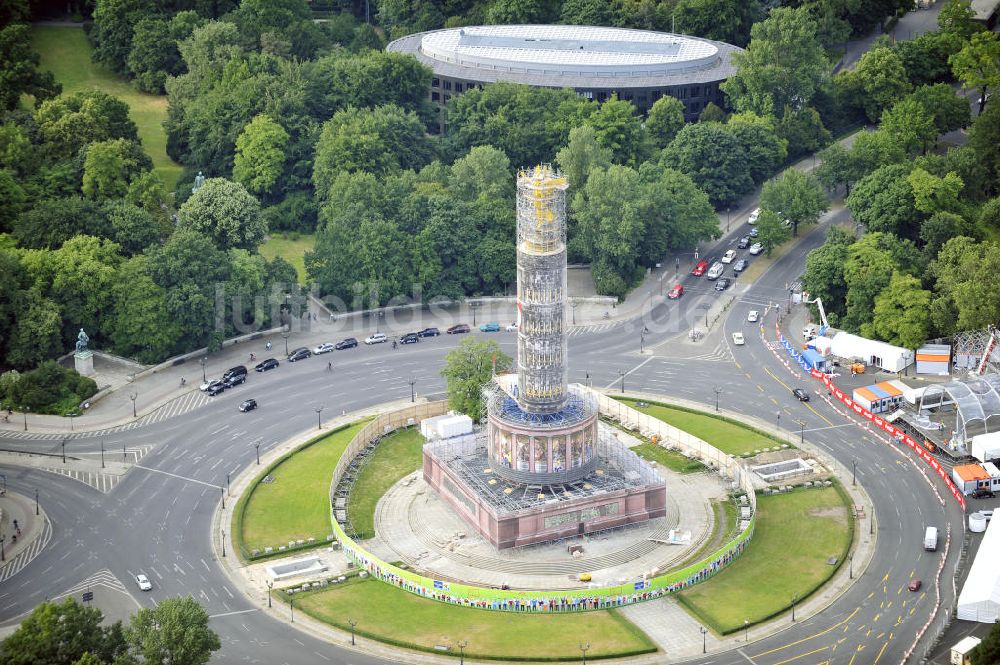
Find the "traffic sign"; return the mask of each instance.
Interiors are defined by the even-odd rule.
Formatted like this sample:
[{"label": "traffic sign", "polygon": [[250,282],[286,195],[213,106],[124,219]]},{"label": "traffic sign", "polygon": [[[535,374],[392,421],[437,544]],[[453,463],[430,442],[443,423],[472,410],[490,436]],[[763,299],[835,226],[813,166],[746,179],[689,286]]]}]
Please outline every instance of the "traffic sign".
[{"label": "traffic sign", "polygon": [[94,595],[92,591],[87,591],[82,593],[82,598],[84,602],[89,602],[93,600]]}]

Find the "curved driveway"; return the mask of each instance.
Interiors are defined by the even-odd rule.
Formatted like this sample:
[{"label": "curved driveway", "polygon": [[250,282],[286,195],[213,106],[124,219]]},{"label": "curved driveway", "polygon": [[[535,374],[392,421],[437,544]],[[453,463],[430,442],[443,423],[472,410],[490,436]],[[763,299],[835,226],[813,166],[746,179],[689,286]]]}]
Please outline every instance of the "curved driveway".
[{"label": "curved driveway", "polygon": [[[262,452],[316,424],[316,407],[327,417],[409,396],[411,376],[420,394],[444,391],[444,382],[437,373],[455,339],[443,336],[394,350],[387,345],[337,352],[332,373],[319,358],[283,364],[278,370],[250,377],[247,383],[215,399],[212,405],[164,422],[103,437],[108,450],[152,444],[155,448],[108,495],[50,473],[5,467],[11,489],[30,495],[37,486],[55,529],[52,543],[29,565],[0,588],[0,621],[10,621],[104,568],[129,585],[130,574],[141,569],[153,578],[154,591],[136,597],[141,604],[188,593],[205,605],[224,644],[218,659],[228,662],[369,664],[383,661],[298,632],[260,612],[228,580],[214,560],[210,540],[211,519],[227,475],[255,462],[254,442],[260,440]],[[706,316],[703,307],[719,297],[702,280],[686,278],[687,295],[680,302],[660,302],[644,319],[650,333],[641,335],[642,323],[629,322],[597,332],[576,331],[570,339],[571,381],[618,388],[624,374],[625,390],[640,390],[711,403],[716,386],[727,410],[769,420],[797,434],[801,423],[808,440],[850,468],[857,461],[857,476],[876,505],[878,535],[875,555],[862,580],[820,614],[781,633],[730,652],[711,654],[704,663],[754,663],[761,665],[900,662],[935,607],[933,579],[942,553],[924,553],[921,544],[925,524],[951,525],[956,537],[943,578],[943,607],[953,603],[950,576],[956,564],[962,530],[962,511],[948,498],[942,506],[943,487],[930,480],[901,452],[875,441],[818,398],[806,405],[792,399],[788,388],[797,384],[814,391],[818,384],[807,378],[797,380],[766,346],[755,325],[745,323],[747,310],[787,299],[787,284],[799,276],[806,251],[820,244],[825,226],[815,229],[746,290],[740,285],[723,296],[737,296],[720,333],[697,346],[669,340]],[[3,448],[56,451],[59,442],[0,439]],[[66,454],[81,455],[99,450],[100,438],[69,438]],[[249,414],[238,413],[235,405],[252,395],[262,406]],[[731,348],[726,341],[733,330],[743,330],[747,345]],[[513,352],[514,336],[503,332],[495,336],[508,353]],[[912,577],[924,579],[924,591],[910,594],[905,586]],[[765,338],[773,340],[774,313],[765,320]]]}]

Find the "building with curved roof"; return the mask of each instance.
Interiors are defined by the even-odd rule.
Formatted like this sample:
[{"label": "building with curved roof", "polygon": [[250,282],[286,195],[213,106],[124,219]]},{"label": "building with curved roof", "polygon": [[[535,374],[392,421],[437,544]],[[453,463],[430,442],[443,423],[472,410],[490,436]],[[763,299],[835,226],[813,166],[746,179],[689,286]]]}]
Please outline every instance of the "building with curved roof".
[{"label": "building with curved roof", "polygon": [[938,419],[947,414],[953,414],[955,419],[952,428],[951,442],[962,447],[976,436],[1000,432],[1000,374],[987,374],[970,379],[930,385],[923,393],[919,406],[920,412],[932,411]]},{"label": "building with curved roof", "polygon": [[686,119],[694,120],[710,101],[722,107],[724,99],[718,86],[736,71],[731,57],[739,48],[725,43],[694,37],[649,31],[607,27],[557,25],[496,25],[445,29],[408,35],[389,44],[388,50],[411,54],[434,71],[430,99],[442,108],[455,95],[482,84],[504,81],[551,88],[572,88],[586,98],[604,101],[614,94],[633,103],[644,114],[662,95],[672,96],[684,102]]}]

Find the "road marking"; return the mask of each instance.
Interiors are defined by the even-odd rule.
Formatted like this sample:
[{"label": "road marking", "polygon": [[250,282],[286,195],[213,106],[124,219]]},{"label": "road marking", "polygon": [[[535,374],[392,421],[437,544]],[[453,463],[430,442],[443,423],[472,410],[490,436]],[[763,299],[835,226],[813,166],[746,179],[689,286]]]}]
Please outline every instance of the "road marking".
[{"label": "road marking", "polygon": [[259,611],[255,608],[251,609],[227,612],[209,615],[209,618],[217,618],[229,616],[245,614]]},{"label": "road marking", "polygon": [[196,479],[165,471],[137,464],[133,468],[141,469],[175,478],[189,482],[200,484],[215,489],[222,489],[222,486],[210,483]]},{"label": "road marking", "polygon": [[824,651],[830,648],[829,645],[827,645],[809,652],[808,652],[789,658],[785,660],[774,663],[774,665],[782,665],[805,657],[811,655]]},{"label": "road marking", "polygon": [[801,643],[829,633],[839,627],[846,624],[862,609],[860,607],[856,609],[842,621],[820,632],[780,647],[775,648],[755,655],[754,657],[757,658],[794,646]]},{"label": "road marking", "polygon": [[605,390],[609,390],[624,377],[626,377],[642,367],[654,358],[654,356],[650,356],[631,369],[624,373],[624,375],[620,375],[618,379],[612,380],[606,387],[605,385]]},{"label": "road marking", "polygon": [[873,662],[872,665],[876,665],[880,659],[887,647],[888,643],[888,641],[886,641],[883,645],[878,654],[876,658]]}]

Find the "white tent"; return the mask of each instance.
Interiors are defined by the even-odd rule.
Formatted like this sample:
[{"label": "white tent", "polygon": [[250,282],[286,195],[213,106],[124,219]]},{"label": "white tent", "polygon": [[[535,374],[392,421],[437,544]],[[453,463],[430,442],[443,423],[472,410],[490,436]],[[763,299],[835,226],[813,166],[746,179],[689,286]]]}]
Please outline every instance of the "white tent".
[{"label": "white tent", "polygon": [[1000,557],[1000,519],[992,519],[986,531],[977,554],[958,599],[957,618],[985,623],[994,623],[1000,620],[1000,566],[996,565]]},{"label": "white tent", "polygon": [[835,356],[847,359],[856,359],[890,372],[900,372],[913,361],[913,352],[907,349],[844,332],[839,332],[832,337],[830,353]]}]

